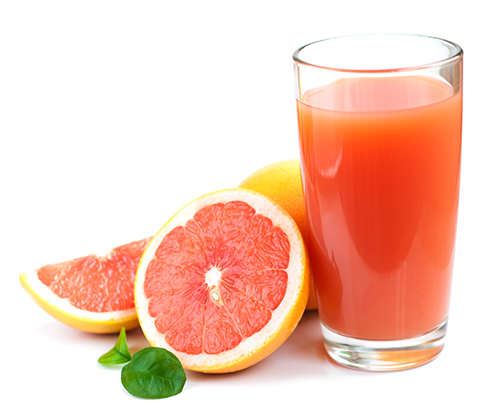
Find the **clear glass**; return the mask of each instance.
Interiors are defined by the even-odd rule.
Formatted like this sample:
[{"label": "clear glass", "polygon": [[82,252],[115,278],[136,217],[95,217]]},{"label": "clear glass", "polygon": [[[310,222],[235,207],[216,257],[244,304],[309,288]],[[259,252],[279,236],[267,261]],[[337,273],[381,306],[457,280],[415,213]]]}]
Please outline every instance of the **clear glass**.
[{"label": "clear glass", "polygon": [[437,357],[444,345],[451,289],[460,182],[462,103],[462,48],[442,39],[416,35],[384,34],[333,38],[309,44],[297,50],[293,55],[294,63],[302,180],[304,189],[307,225],[306,241],[311,262],[325,347],[332,359],[346,367],[377,371],[397,370],[419,366]]}]

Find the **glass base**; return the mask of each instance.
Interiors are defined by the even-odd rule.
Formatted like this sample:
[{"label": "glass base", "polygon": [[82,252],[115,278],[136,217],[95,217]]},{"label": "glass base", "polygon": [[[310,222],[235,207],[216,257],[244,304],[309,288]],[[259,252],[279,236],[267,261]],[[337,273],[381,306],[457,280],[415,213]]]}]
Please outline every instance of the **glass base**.
[{"label": "glass base", "polygon": [[443,349],[445,340],[447,321],[432,331],[422,336],[409,339],[384,341],[356,339],[341,335],[321,324],[325,347],[330,357],[340,365],[350,368],[368,371],[394,371],[412,368],[425,364],[436,358]]}]

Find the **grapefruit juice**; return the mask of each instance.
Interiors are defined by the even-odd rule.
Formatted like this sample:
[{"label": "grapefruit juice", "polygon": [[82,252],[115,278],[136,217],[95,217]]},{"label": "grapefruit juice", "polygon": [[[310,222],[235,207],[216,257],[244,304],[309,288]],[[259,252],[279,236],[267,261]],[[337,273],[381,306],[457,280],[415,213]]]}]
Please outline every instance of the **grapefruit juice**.
[{"label": "grapefruit juice", "polygon": [[319,315],[323,326],[339,334],[363,340],[401,340],[421,336],[439,327],[447,319],[450,295],[458,205],[461,149],[462,93],[437,76],[349,77],[307,91],[297,101],[302,175],[308,225],[307,242],[317,294]]}]

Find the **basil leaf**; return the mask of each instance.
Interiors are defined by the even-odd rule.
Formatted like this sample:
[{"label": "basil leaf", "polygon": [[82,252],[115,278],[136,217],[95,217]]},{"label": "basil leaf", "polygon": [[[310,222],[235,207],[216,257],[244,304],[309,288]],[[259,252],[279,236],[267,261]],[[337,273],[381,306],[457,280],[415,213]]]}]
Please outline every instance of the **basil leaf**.
[{"label": "basil leaf", "polygon": [[147,347],[135,353],[130,362],[122,368],[121,379],[124,388],[131,394],[137,397],[149,399],[157,399],[171,397],[181,392],[184,386],[186,379],[185,371],[177,357],[166,349],[154,347]]},{"label": "basil leaf", "polygon": [[105,365],[123,364],[128,362],[132,359],[126,340],[126,334],[125,329],[126,328],[122,327],[119,336],[115,345],[113,349],[106,353],[101,356],[98,360],[99,363]]}]

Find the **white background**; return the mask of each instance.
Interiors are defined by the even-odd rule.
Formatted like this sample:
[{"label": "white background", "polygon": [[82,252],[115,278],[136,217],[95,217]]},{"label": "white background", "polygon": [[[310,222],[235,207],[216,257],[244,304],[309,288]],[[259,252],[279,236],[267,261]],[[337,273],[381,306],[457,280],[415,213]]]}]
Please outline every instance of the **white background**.
[{"label": "white background", "polygon": [[[56,412],[153,410],[158,411],[286,411],[295,406],[300,411],[458,411],[500,412],[498,397],[499,295],[499,142],[498,121],[500,112],[498,12],[493,1],[335,1],[222,1],[218,0],[154,1],[2,1],[0,5],[0,248],[2,260],[1,333],[2,380],[0,402],[2,412],[32,410],[47,407]],[[269,162],[298,157],[291,54],[295,49],[309,42],[339,35],[384,32],[400,32],[438,36],[458,43],[465,51],[465,74],[462,188],[454,283],[447,344],[440,358],[423,367],[396,373],[367,373],[348,370],[329,362],[322,346],[316,313],[308,313],[287,342],[268,358],[244,372],[219,376],[190,373],[183,393],[172,398],[157,401],[137,400],[120,387],[120,369],[100,368],[96,359],[115,344],[116,335],[96,336],[74,330],[49,317],[30,299],[19,284],[19,274],[30,269],[108,249],[155,233],[169,217],[188,202],[209,191],[237,186],[245,176]],[[133,352],[147,344],[139,328],[127,336]]]}]

